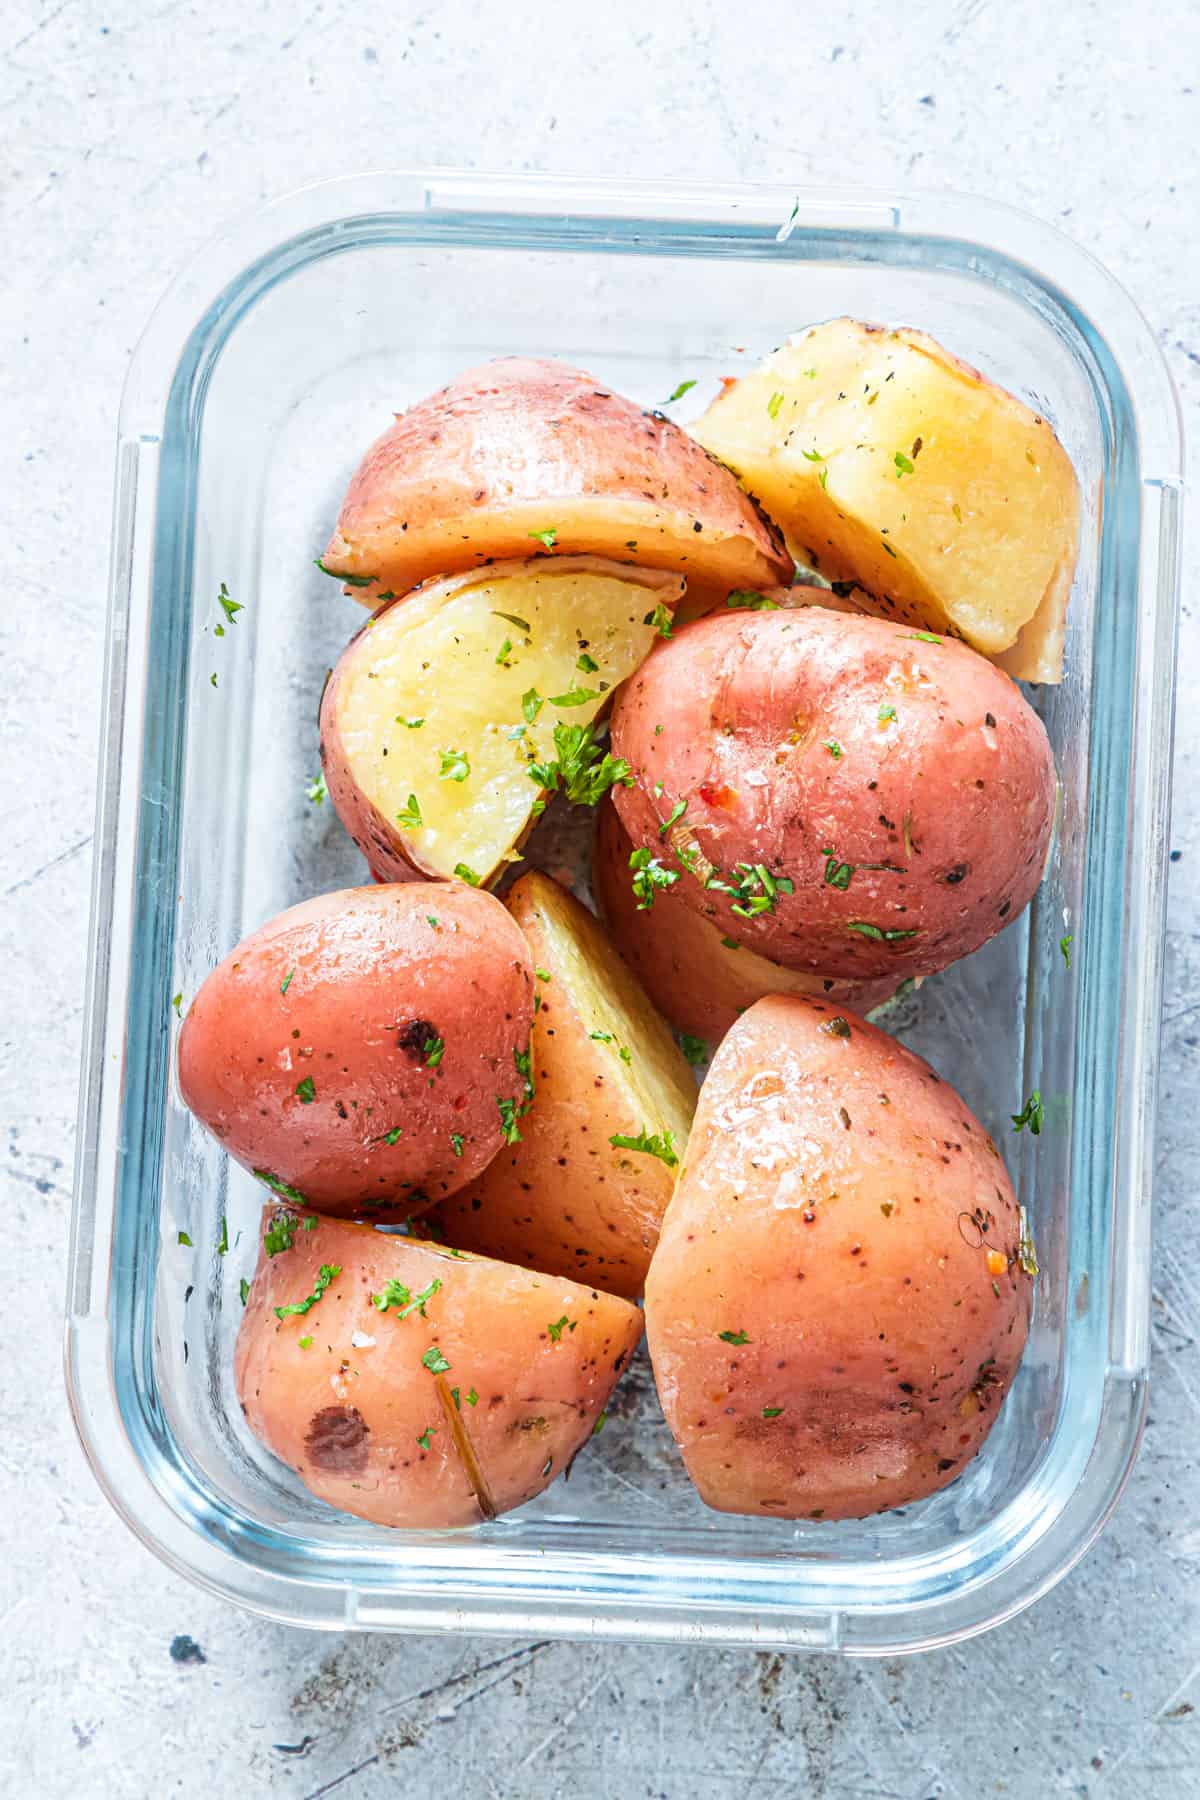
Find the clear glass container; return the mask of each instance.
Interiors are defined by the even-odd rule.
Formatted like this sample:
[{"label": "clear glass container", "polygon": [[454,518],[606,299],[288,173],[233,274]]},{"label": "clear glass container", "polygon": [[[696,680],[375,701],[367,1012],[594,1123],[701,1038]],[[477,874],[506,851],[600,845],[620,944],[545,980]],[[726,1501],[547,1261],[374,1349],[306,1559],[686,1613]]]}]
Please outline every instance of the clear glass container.
[{"label": "clear glass container", "polygon": [[[1006,208],[944,196],[510,180],[439,171],[362,176],[301,191],[234,227],[177,280],[133,357],[120,416],[90,977],[68,1309],[67,1372],[78,1428],[101,1485],[140,1537],[183,1573],[255,1611],[307,1626],[627,1638],[881,1653],[945,1643],[1012,1615],[1060,1577],[1100,1529],[1132,1465],[1146,1406],[1151,1180],[1176,624],[1181,453],[1175,398],[1154,338],[1116,281],[1058,233]],[[310,804],[321,682],[362,613],[314,567],[352,466],[392,414],[469,364],[513,351],[562,356],[649,405],[696,379],[677,416],[695,416],[716,386],[805,324],[840,313],[922,327],[1033,404],[1057,426],[1082,480],[1085,518],[1062,687],[1031,692],[1053,742],[1062,794],[1046,882],[1025,918],[907,1001],[889,1025],[950,1075],[1005,1148],[1033,1222],[1042,1266],[1033,1332],[1018,1380],[982,1453],[954,1485],[925,1502],[863,1522],[793,1523],[707,1513],[691,1489],[659,1415],[644,1357],[618,1389],[607,1426],[563,1481],[514,1515],[466,1532],[394,1533],[326,1509],[246,1434],[232,1386],[231,1357],[262,1191],[196,1125],[180,1103],[173,1068],[176,993],[189,1000],[209,967],[248,929],[306,894],[364,880],[364,866],[329,808]],[[1046,1099],[1046,1130],[1014,1137],[1008,1119],[1035,1085]],[[246,609],[216,637],[219,583]]]}]

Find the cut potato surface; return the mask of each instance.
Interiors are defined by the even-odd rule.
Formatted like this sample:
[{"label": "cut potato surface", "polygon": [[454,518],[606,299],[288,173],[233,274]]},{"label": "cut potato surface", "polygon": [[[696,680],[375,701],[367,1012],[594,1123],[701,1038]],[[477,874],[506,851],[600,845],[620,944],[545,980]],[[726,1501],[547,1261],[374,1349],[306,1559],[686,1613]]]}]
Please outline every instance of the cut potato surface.
[{"label": "cut potato surface", "polygon": [[610,391],[588,374],[552,360],[510,357],[463,372],[445,388],[404,412],[368,452],[352,480],[322,563],[328,573],[352,578],[356,597],[374,607],[388,589],[399,593],[430,577],[529,554],[533,538],[550,554],[596,554],[679,573],[717,591],[790,579],[792,564],[778,532],[728,472],[673,422]]},{"label": "cut potato surface", "polygon": [[340,817],[378,875],[397,881],[421,874],[485,883],[501,872],[555,781],[548,764],[576,774],[585,793],[592,786],[586,760],[603,761],[586,731],[622,681],[637,668],[657,638],[656,608],[673,606],[684,590],[678,577],[579,558],[509,564],[439,582],[386,606],[348,646],[327,685],[321,709],[322,756],[329,792]]},{"label": "cut potato surface", "polygon": [[517,1143],[504,1147],[475,1183],[430,1217],[451,1243],[555,1274],[573,1276],[630,1298],[640,1294],[684,1150],[696,1101],[696,1082],[664,1022],[588,910],[547,876],[533,871],[517,882],[505,902],[527,940],[535,966],[537,993],[531,1046],[535,1096]]},{"label": "cut potato surface", "polygon": [[872,609],[892,619],[959,636],[986,656],[1001,657],[1009,674],[1036,682],[1061,680],[1063,631],[1078,547],[1080,495],[1073,467],[1047,421],[919,331],[891,330],[840,318],[800,334],[720,395],[694,427],[696,437],[738,473],[780,523],[795,554],[831,579],[857,582],[873,597]]},{"label": "cut potato surface", "polygon": [[641,1314],[627,1302],[586,1286],[284,1207],[267,1206],[263,1215],[258,1259],[234,1353],[237,1390],[251,1432],[323,1501],[385,1526],[437,1528],[478,1524],[525,1502],[564,1472],[587,1438],[642,1334]]}]

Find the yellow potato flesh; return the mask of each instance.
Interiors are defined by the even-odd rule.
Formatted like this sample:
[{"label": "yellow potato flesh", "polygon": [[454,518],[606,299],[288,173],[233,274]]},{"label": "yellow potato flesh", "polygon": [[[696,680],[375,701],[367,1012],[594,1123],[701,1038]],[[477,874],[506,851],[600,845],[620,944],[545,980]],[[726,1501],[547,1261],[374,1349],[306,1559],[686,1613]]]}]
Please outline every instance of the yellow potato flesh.
[{"label": "yellow potato flesh", "polygon": [[693,428],[696,438],[731,467],[780,524],[794,553],[831,579],[854,580],[877,599],[872,609],[930,630],[952,632],[989,657],[1009,651],[1008,672],[1032,680],[1060,680],[1063,625],[1079,540],[1079,489],[1072,465],[1050,427],[1005,390],[987,381],[921,332],[881,330],[842,318],[803,333],[722,394]]},{"label": "yellow potato flesh", "polygon": [[[541,792],[527,768],[555,759],[554,726],[587,725],[608,702],[618,684],[637,668],[655,641],[656,628],[644,620],[660,600],[671,605],[683,591],[680,579],[650,575],[647,581],[562,564],[487,578],[465,577],[394,605],[371,628],[339,685],[337,720],[341,747],[360,790],[386,820],[396,821],[422,868],[449,878],[461,864],[485,881],[524,832]],[[421,824],[412,824],[415,797]],[[543,704],[525,698],[532,689]]]}]

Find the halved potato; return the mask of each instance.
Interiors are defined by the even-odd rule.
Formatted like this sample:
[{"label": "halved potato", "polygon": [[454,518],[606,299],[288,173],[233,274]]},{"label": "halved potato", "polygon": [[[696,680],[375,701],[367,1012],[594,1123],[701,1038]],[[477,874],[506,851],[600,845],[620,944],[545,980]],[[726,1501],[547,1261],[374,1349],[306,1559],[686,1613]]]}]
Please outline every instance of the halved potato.
[{"label": "halved potato", "polygon": [[586,797],[603,781],[603,754],[587,730],[623,680],[636,670],[657,638],[656,608],[674,606],[684,590],[680,577],[589,558],[521,561],[439,581],[388,605],[350,642],[327,684],[321,707],[321,752],[329,793],[339,816],[377,874],[392,881],[430,876],[486,883],[504,868],[556,779],[547,765],[557,764],[569,798]]},{"label": "halved potato", "polygon": [[531,1109],[520,1121],[520,1141],[504,1148],[477,1180],[429,1217],[451,1243],[533,1268],[594,1283],[611,1292],[633,1298],[640,1294],[686,1144],[697,1093],[695,1080],[663,1021],[590,912],[548,877],[534,870],[516,883],[505,901],[531,948],[537,979],[531,1048],[535,1094]]},{"label": "halved potato", "polygon": [[386,1526],[438,1528],[476,1524],[518,1506],[557,1479],[586,1441],[643,1331],[640,1311],[625,1301],[581,1285],[354,1224],[268,1205],[263,1214],[258,1262],[239,1331],[235,1357],[237,1391],[251,1432],[323,1501]]},{"label": "halved potato", "polygon": [[586,373],[555,361],[511,357],[463,372],[445,388],[403,413],[367,453],[351,482],[322,563],[328,573],[351,578],[356,596],[373,607],[385,591],[403,592],[426,578],[529,554],[533,538],[554,554],[592,553],[674,571],[718,591],[791,579],[792,564],[777,530],[729,473],[671,421],[613,393]]},{"label": "halved potato", "polygon": [[809,329],[772,354],[761,368],[726,388],[692,429],[701,442],[735,470],[778,520],[795,553],[828,578],[854,581],[874,596],[873,611],[898,621],[958,636],[1021,679],[1061,680],[1064,622],[1078,548],[1080,493],[1073,466],[1048,423],[922,332],[870,326],[844,317]]},{"label": "halved potato", "polygon": [[[692,908],[674,887],[659,891],[651,908],[641,909],[632,885],[630,858],[633,846],[611,801],[600,808],[593,866],[593,885],[602,916],[616,946],[660,1012],[681,1032],[701,1040],[711,1051],[752,1004],[771,993],[816,996],[865,1014],[895,996],[899,980],[891,975],[861,980],[831,977],[784,967],[728,940],[719,926]],[[498,1166],[492,1163],[484,1179]]]}]

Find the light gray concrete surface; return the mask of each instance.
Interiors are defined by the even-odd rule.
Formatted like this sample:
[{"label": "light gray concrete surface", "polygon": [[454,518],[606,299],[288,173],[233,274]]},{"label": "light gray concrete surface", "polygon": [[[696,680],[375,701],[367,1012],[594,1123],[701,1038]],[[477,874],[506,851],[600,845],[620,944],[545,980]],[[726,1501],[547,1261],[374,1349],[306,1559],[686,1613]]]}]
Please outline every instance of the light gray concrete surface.
[{"label": "light gray concrete surface", "polygon": [[1194,1159],[1200,1151],[1200,918],[1196,892],[1200,658],[1191,615],[1197,548],[1187,552],[1156,1208],[1155,1385],[1145,1449],[1125,1500],[1097,1549],[1036,1609],[977,1642],[909,1661],[853,1666],[832,1659],[451,1640],[314,1636],[253,1621],[195,1590],[150,1558],[110,1512],[83,1463],[63,1404],[59,1351],[83,981],[114,419],[127,356],[150,307],[176,268],[228,215],[311,178],[361,167],[436,162],[515,170],[947,186],[1011,199],[1060,224],[1121,274],[1160,334],[1196,441],[1200,413],[1200,13],[1192,0],[1131,8],[1120,0],[920,0],[813,5],[460,0],[363,8],[340,0],[9,0],[0,11],[0,142],[5,276],[0,294],[1,538],[7,547],[0,700],[0,1111],[6,1222],[0,1312],[0,1793],[16,1796],[377,1796],[412,1787],[477,1797],[764,1795],[894,1797],[1200,1795],[1200,1284]]}]

